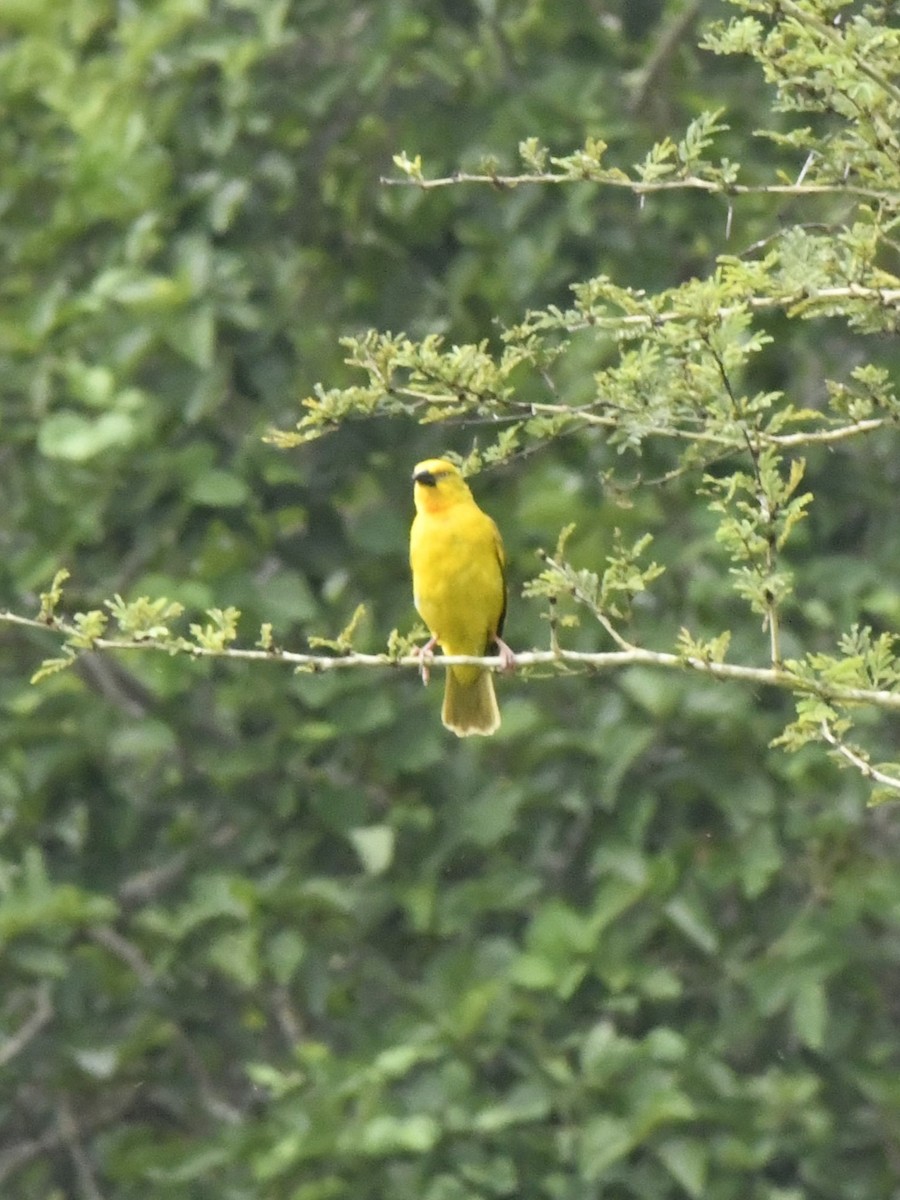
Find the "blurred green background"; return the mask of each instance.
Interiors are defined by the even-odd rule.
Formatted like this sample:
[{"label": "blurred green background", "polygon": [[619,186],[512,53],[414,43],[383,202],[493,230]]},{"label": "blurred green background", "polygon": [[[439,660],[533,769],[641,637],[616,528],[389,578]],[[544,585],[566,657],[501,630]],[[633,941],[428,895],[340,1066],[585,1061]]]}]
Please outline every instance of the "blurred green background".
[{"label": "blurred green background", "polygon": [[[499,681],[504,726],[494,739],[459,742],[440,727],[440,679],[426,692],[411,673],[292,674],[283,667],[98,654],[35,688],[27,680],[55,640],[4,626],[0,644],[0,1193],[16,1200],[490,1200],[678,1200],[877,1200],[896,1196],[900,1154],[900,883],[896,813],[866,810],[864,784],[814,752],[789,757],[767,746],[791,714],[788,700],[741,687],[649,673]],[[561,154],[598,135],[624,170],[706,108],[727,110],[721,151],[768,178],[774,149],[751,132],[783,121],[756,66],[697,49],[702,23],[734,12],[726,3],[452,0],[327,3],[312,0],[7,0],[0,8],[0,536],[0,606],[29,614],[59,565],[72,571],[65,604],[90,609],[115,594],[169,596],[197,619],[207,605],[238,606],[247,640],[268,620],[280,645],[303,650],[307,635],[335,635],[364,601],[363,650],[414,624],[406,554],[412,464],[437,453],[470,450],[478,428],[366,422],[289,453],[261,442],[268,427],[290,427],[312,386],[353,382],[337,339],[370,327],[497,344],[499,323],[569,297],[569,284],[597,272],[648,290],[677,284],[798,216],[789,205],[750,197],[736,206],[729,240],[721,201],[675,192],[639,203],[625,189],[384,188],[393,153],[422,154],[432,175],[516,161],[517,142],[533,135]],[[643,617],[666,643],[682,623],[711,630],[735,601],[693,478],[634,491],[623,510],[600,487],[611,454],[599,441],[571,437],[475,479],[476,496],[502,527],[512,565],[508,638],[516,648],[548,644],[539,605],[518,598],[563,525],[576,521],[572,560],[597,569],[617,529],[655,534],[654,556],[673,564]],[[896,619],[896,460],[888,444],[812,455],[810,476],[826,493],[795,563],[804,643],[828,645],[853,619]],[[859,350],[847,330],[773,320],[760,373],[801,400]],[[740,614],[736,658],[765,654],[765,636]],[[569,360],[571,396],[597,363],[588,346]],[[594,627],[566,632],[569,645],[602,649]]]}]

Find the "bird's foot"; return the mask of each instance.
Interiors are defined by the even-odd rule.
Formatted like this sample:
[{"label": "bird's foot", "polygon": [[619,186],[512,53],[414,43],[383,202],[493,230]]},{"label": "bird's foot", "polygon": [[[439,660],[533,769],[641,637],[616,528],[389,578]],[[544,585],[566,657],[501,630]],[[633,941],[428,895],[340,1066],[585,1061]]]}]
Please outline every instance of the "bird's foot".
[{"label": "bird's foot", "polygon": [[423,683],[426,687],[430,679],[430,669],[433,658],[433,650],[438,641],[435,637],[431,637],[427,643],[423,646],[413,648],[412,654],[420,658],[420,672]]},{"label": "bird's foot", "polygon": [[508,672],[514,671],[516,666],[516,660],[515,653],[499,636],[494,639],[497,646],[500,659],[501,670]]}]

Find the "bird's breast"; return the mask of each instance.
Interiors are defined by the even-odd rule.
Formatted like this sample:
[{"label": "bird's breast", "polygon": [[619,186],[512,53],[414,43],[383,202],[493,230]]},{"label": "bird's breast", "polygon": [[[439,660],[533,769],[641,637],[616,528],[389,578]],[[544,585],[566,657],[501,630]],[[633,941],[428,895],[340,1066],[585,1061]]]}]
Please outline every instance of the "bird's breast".
[{"label": "bird's breast", "polygon": [[504,602],[504,583],[492,524],[477,508],[474,512],[442,516],[421,513],[413,523],[410,551],[416,608],[447,653],[481,653],[496,634]]}]

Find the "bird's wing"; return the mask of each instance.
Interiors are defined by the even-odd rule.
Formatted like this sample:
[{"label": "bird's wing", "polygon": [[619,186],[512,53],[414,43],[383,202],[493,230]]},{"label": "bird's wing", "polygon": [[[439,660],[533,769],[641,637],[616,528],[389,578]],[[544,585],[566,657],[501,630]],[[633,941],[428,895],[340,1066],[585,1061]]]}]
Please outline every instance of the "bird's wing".
[{"label": "bird's wing", "polygon": [[507,608],[506,561],[505,551],[499,530],[495,523],[491,521],[494,537],[494,546],[501,574],[502,588],[502,606],[496,629],[497,638],[502,635]]}]

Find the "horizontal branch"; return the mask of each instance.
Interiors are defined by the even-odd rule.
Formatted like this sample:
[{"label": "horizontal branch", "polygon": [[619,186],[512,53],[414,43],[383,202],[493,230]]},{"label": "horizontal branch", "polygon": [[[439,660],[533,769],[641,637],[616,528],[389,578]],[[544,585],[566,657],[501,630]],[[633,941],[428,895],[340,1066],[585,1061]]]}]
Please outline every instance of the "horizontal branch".
[{"label": "horizontal branch", "polygon": [[[800,447],[812,444],[831,444],[882,428],[889,423],[888,419],[879,417],[863,419],[852,423],[829,428],[795,432],[790,434],[770,434],[764,431],[753,430],[752,440],[755,445],[769,445],[783,447]],[[575,408],[564,405],[546,404],[524,401],[521,406],[530,415],[541,414],[572,417],[585,423],[611,429],[617,428],[620,422],[617,414],[594,413],[587,405]],[[689,430],[673,427],[651,431],[667,436],[698,442],[706,442],[717,446],[746,448],[747,436],[735,437],[704,430]]]},{"label": "horizontal branch", "polygon": [[[514,656],[517,668],[550,667],[564,673],[573,669],[603,674],[635,666],[694,672],[721,681],[734,681],[804,695],[813,695],[833,703],[868,704],[885,710],[900,711],[900,692],[877,689],[836,686],[799,675],[781,666],[754,667],[635,647],[613,651],[590,652],[559,649],[523,651]],[[384,668],[421,670],[422,656],[412,653],[395,658],[387,654],[369,654],[352,651],[344,654],[311,654],[289,651],[276,647],[267,650],[235,647],[218,648],[149,639],[132,640],[100,637],[91,642],[91,651],[146,652],[187,655],[199,659],[279,663],[313,673],[341,670]],[[500,672],[506,664],[500,656],[454,656],[437,656],[428,664],[436,668],[471,664]],[[0,622],[69,636],[77,632],[59,621],[51,625],[6,611],[0,613]]]},{"label": "horizontal branch", "polygon": [[692,190],[730,197],[748,195],[805,196],[842,195],[881,202],[898,200],[896,191],[871,188],[839,182],[827,184],[788,183],[755,185],[730,183],[693,176],[671,179],[644,181],[605,174],[601,168],[595,176],[586,168],[583,174],[571,172],[528,172],[517,174],[455,172],[448,176],[428,178],[410,174],[401,177],[381,176],[380,184],[391,187],[410,186],[428,190],[462,184],[486,185],[509,190],[527,184],[558,184],[588,182],[628,190],[638,197],[660,192]]},{"label": "horizontal branch", "polygon": [[[775,309],[792,310],[801,305],[808,307],[818,304],[827,304],[855,300],[878,303],[884,307],[900,307],[900,288],[872,287],[856,284],[850,284],[817,289],[799,289],[785,294],[753,295],[747,297],[738,304],[721,306],[707,314],[722,320],[744,311],[763,312]],[[573,320],[565,323],[557,321],[553,325],[572,333],[587,329],[653,328],[686,318],[685,312],[678,309],[671,309],[667,311],[596,316],[579,312],[572,312]],[[569,312],[560,315],[568,318]]]}]

